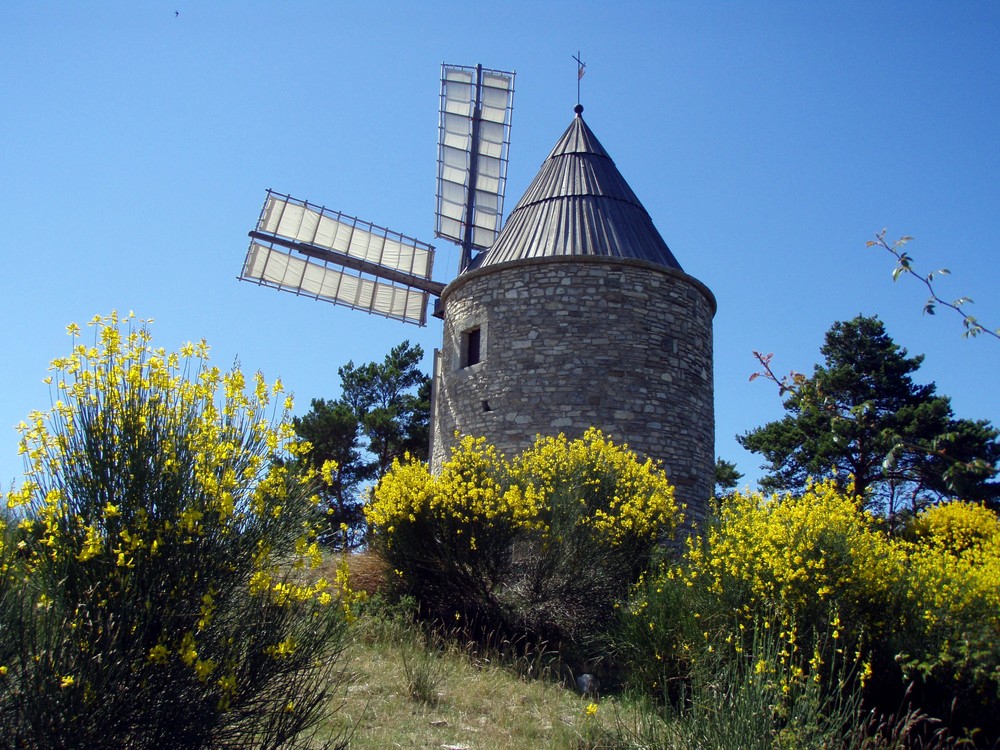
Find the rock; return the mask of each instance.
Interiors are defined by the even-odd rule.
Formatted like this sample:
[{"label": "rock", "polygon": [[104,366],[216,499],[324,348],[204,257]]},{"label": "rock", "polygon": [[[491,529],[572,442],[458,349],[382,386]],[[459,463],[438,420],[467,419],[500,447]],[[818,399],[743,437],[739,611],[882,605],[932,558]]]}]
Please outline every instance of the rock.
[{"label": "rock", "polygon": [[581,695],[592,698],[597,697],[599,686],[597,678],[591,674],[587,673],[581,675],[576,678],[576,686]]}]

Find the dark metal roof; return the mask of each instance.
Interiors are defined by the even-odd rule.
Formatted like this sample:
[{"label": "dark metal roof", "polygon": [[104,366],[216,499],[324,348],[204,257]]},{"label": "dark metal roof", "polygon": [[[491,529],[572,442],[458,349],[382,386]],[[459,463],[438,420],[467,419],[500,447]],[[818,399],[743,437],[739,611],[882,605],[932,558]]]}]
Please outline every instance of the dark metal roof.
[{"label": "dark metal roof", "polygon": [[552,150],[533,181],[513,211],[493,246],[471,263],[473,268],[522,259],[571,255],[592,255],[644,260],[680,270],[680,265],[656,229],[650,217],[609,156],[581,116],[582,108],[578,104],[575,118]]}]

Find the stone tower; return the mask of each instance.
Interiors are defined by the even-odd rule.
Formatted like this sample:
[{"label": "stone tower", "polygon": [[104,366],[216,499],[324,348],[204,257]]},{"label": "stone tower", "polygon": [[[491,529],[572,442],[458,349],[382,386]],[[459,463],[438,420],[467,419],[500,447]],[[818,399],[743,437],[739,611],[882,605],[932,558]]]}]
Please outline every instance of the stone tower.
[{"label": "stone tower", "polygon": [[706,286],[683,271],[649,216],[583,118],[578,104],[576,115],[509,218],[495,244],[445,288],[440,299],[444,322],[443,345],[436,363],[431,464],[436,470],[447,457],[457,434],[484,436],[509,457],[531,445],[536,436],[563,433],[574,439],[594,425],[614,441],[661,462],[681,501],[688,505],[689,517],[702,518],[715,484],[712,321],[716,308],[715,298]]}]

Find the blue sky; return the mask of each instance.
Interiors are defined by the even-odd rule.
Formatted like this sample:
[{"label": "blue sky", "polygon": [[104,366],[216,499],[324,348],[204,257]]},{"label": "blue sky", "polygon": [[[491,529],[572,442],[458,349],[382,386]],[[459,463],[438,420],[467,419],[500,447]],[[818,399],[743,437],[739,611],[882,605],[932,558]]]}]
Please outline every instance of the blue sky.
[{"label": "blue sky", "polygon": [[456,271],[458,250],[433,236],[438,92],[441,62],[517,71],[506,209],[510,211],[573,116],[578,50],[588,65],[581,89],[585,118],[636,192],[684,269],[710,287],[718,299],[715,333],[716,451],[755,481],[760,459],[741,450],[733,436],[783,415],[775,389],[747,378],[757,369],[751,350],[773,351],[776,369],[810,371],[829,325],[861,314],[878,314],[897,343],[927,357],[916,378],[951,396],[956,416],[1000,422],[1000,342],[962,339],[958,317],[921,315],[925,294],[915,283],[891,282],[892,258],[864,246],[876,231],[916,237],[909,250],[922,270],[951,269],[938,288],[949,299],[968,294],[981,321],[1000,328],[1000,266],[995,249],[1000,201],[1000,4],[984,2],[523,2],[205,2],[122,1],[9,3],[0,26],[0,203],[5,208],[0,240],[0,315],[4,340],[0,381],[0,484],[6,488],[20,473],[15,425],[33,409],[48,407],[47,363],[69,351],[65,325],[116,310],[154,318],[154,341],[170,349],[205,337],[220,367],[234,362],[284,380],[304,412],[311,398],[338,396],[338,366],[376,360],[406,337],[429,353],[440,343],[440,321],[423,329],[236,281],[266,187],[289,193],[436,244],[436,278],[448,281]]}]

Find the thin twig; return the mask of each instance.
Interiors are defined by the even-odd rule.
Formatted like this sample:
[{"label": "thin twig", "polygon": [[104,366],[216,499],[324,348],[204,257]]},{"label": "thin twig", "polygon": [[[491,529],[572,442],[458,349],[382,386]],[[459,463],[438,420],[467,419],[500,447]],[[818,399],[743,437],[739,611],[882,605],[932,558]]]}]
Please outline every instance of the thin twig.
[{"label": "thin twig", "polygon": [[965,329],[962,337],[975,337],[983,333],[1000,340],[1000,329],[993,330],[982,325],[974,317],[961,308],[973,302],[971,298],[963,296],[951,302],[944,300],[936,293],[933,282],[936,276],[949,275],[950,271],[942,269],[928,273],[926,276],[919,273],[913,267],[913,258],[902,248],[914,238],[907,236],[901,237],[891,245],[885,240],[886,229],[876,234],[874,240],[868,240],[866,247],[879,247],[889,252],[896,258],[897,264],[893,271],[893,282],[897,281],[901,275],[908,274],[923,284],[931,294],[924,307],[924,313],[934,315],[936,306],[942,306],[950,309],[962,316]]}]

